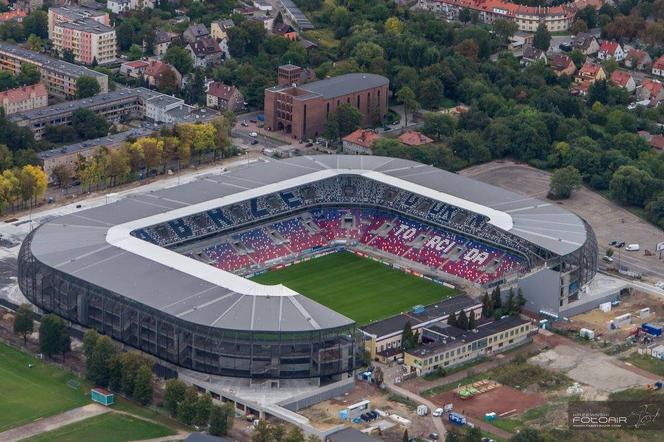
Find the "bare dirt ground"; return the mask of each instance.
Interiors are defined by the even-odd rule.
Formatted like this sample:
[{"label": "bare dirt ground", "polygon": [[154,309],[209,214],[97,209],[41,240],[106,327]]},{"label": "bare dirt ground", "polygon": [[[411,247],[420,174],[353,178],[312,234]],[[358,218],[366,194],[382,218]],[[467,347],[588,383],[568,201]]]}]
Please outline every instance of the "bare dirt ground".
[{"label": "bare dirt ground", "polygon": [[600,249],[600,255],[604,254],[610,240],[624,240],[627,244],[638,243],[642,247],[640,252],[626,252],[622,248],[620,254],[616,253],[614,265],[619,263],[630,270],[649,275],[658,280],[664,280],[664,261],[654,256],[644,256],[644,249],[655,250],[656,243],[664,240],[664,231],[647,222],[588,188],[584,187],[577,191],[569,200],[553,201],[545,199],[548,193],[550,173],[522,164],[506,161],[496,161],[471,167],[460,172],[460,174],[522,194],[548,201],[552,204],[558,204],[584,218],[594,229]]},{"label": "bare dirt ground", "polygon": [[[634,294],[621,297],[619,306],[613,307],[611,311],[606,313],[598,309],[594,309],[586,313],[574,316],[569,323],[560,323],[560,328],[579,330],[581,328],[587,328],[596,331],[596,337],[600,337],[615,342],[624,342],[625,338],[644,322],[661,322],[664,318],[664,305],[658,297],[639,292],[635,292]],[[608,326],[609,321],[620,315],[631,312],[632,316],[632,325],[617,330],[609,331]],[[639,311],[646,307],[650,308],[650,316],[646,318],[639,318]]]},{"label": "bare dirt ground", "polygon": [[[323,430],[343,423],[339,417],[339,412],[348,406],[366,399],[371,401],[370,408],[380,410],[390,414],[396,414],[413,422],[408,428],[408,432],[412,436],[427,434],[431,431],[431,418],[427,416],[423,417],[417,416],[414,410],[401,403],[389,400],[390,395],[382,391],[372,384],[365,382],[357,382],[353,390],[346,395],[328,400],[298,412],[310,419],[311,423]],[[394,439],[401,440],[404,428],[396,424],[392,429],[383,432],[384,440]],[[380,419],[369,423],[353,424],[351,425],[360,430],[375,425]]]},{"label": "bare dirt ground", "polygon": [[485,413],[492,412],[496,412],[498,415],[512,411],[514,412],[509,414],[521,413],[535,407],[544,404],[547,400],[544,395],[532,393],[527,393],[508,386],[501,386],[496,389],[473,397],[468,399],[461,399],[452,391],[443,393],[432,398],[433,402],[442,406],[446,404],[452,403],[455,410],[480,420],[484,418]]}]

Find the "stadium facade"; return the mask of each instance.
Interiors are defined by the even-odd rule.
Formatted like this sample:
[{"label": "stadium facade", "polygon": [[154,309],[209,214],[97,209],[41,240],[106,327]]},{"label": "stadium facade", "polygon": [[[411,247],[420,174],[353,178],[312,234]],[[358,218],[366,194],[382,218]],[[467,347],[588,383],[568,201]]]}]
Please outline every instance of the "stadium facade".
[{"label": "stadium facade", "polygon": [[[381,221],[383,227],[370,232],[387,242],[391,235],[399,219],[415,220],[425,233],[447,231],[487,246],[483,250],[469,249],[458,239],[456,244],[431,233],[412,234],[407,248],[445,255],[445,265],[472,266],[473,272],[491,273],[492,278],[474,278],[467,283],[488,291],[494,285],[517,285],[525,290],[529,310],[558,313],[558,307],[574,301],[596,272],[597,246],[592,229],[580,218],[554,204],[529,198],[419,163],[394,158],[332,155],[293,158],[276,162],[261,162],[164,190],[130,196],[113,203],[60,217],[41,225],[26,238],[19,254],[19,285],[25,296],[39,308],[100,332],[171,363],[205,373],[255,379],[336,379],[350,373],[362,364],[362,335],[352,320],[282,285],[264,286],[230,271],[177,251],[188,245],[210,241],[288,217],[308,217],[316,210],[328,217],[330,208],[356,208],[394,214],[393,221]],[[291,251],[290,256],[271,255],[263,260],[254,259],[248,268],[255,272],[314,254],[316,250]],[[333,238],[333,248],[360,246],[365,252],[372,244]],[[232,246],[237,256],[259,253],[237,238]],[[520,264],[496,272],[507,255]],[[416,256],[417,265],[437,266]],[[398,256],[401,269],[409,260]]]}]

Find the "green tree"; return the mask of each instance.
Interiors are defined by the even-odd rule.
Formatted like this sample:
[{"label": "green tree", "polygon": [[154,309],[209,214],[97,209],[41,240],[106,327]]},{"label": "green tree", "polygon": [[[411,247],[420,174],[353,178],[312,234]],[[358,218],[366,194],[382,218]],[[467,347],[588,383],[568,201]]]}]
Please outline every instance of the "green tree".
[{"label": "green tree", "polygon": [[39,70],[36,65],[28,64],[22,64],[20,71],[16,78],[17,83],[20,85],[32,85],[37,83],[40,81],[41,75]]},{"label": "green tree", "polygon": [[497,287],[493,290],[491,298],[493,303],[493,309],[496,310],[501,308],[502,306],[502,299],[501,294],[500,287],[496,286]]},{"label": "green tree", "polygon": [[150,368],[150,363],[138,353],[134,352],[127,352],[122,354],[121,359],[122,363],[121,386],[122,391],[129,396],[133,396],[135,389],[136,382],[136,377],[141,366],[146,365]]},{"label": "green tree", "polygon": [[196,409],[194,418],[193,423],[198,426],[202,427],[208,424],[213,403],[212,402],[212,397],[208,394],[200,395],[196,404]]},{"label": "green tree", "polygon": [[407,86],[400,89],[396,94],[396,98],[398,102],[404,106],[405,125],[408,126],[408,113],[413,112],[419,108],[419,103],[417,102],[415,94],[412,89]]},{"label": "green tree", "polygon": [[582,177],[578,170],[572,166],[567,166],[567,167],[555,170],[551,176],[549,194],[552,198],[559,199],[569,198],[582,184]]},{"label": "green tree", "polygon": [[534,47],[543,51],[548,51],[550,45],[551,39],[551,35],[548,30],[544,23],[540,23],[538,26],[533,38],[533,45]]},{"label": "green tree", "polygon": [[653,180],[647,171],[639,169],[634,166],[629,165],[622,166],[614,173],[609,186],[612,197],[622,204],[629,204],[642,206],[649,196],[653,189]]},{"label": "green tree", "polygon": [[171,45],[167,50],[163,56],[163,61],[173,66],[183,76],[190,73],[193,69],[193,62],[189,53],[186,49],[180,46],[175,45]]},{"label": "green tree", "polygon": [[512,442],[541,442],[543,441],[538,430],[531,428],[525,428],[513,436],[510,440]]},{"label": "green tree", "polygon": [[[214,436],[224,436],[232,426],[235,411],[232,403],[227,403],[222,406],[213,405],[210,412],[209,429],[209,433]],[[274,433],[276,436],[276,427]]]},{"label": "green tree", "polygon": [[489,318],[493,316],[494,312],[493,305],[493,303],[488,293],[485,293],[482,299],[482,314],[485,318]]},{"label": "green tree", "polygon": [[444,97],[444,87],[441,81],[436,78],[427,78],[422,81],[419,90],[419,101],[424,108],[431,109],[435,109],[439,107],[441,101]]},{"label": "green tree", "polygon": [[459,19],[462,23],[466,23],[470,22],[472,18],[472,14],[471,10],[467,8],[463,8],[459,13]]},{"label": "green tree", "polygon": [[86,108],[79,108],[72,113],[72,126],[80,138],[84,140],[102,137],[107,135],[110,125],[103,117],[98,116],[92,111]]},{"label": "green tree", "polygon": [[359,127],[362,120],[362,115],[359,110],[350,104],[346,103],[339,106],[335,113],[339,134],[342,137],[348,135]]},{"label": "green tree", "polygon": [[33,313],[30,304],[21,304],[16,312],[15,319],[14,317],[13,331],[15,334],[19,334],[23,336],[25,345],[27,342],[27,335],[33,332],[34,328]]},{"label": "green tree", "polygon": [[284,442],[304,442],[304,439],[305,440],[303,431],[298,427],[292,427],[284,439]]},{"label": "green tree", "polygon": [[143,48],[140,46],[136,44],[132,44],[129,50],[128,56],[128,60],[138,60],[142,58],[143,54]]},{"label": "green tree", "polygon": [[453,430],[447,432],[445,438],[445,442],[462,442],[462,440],[458,432],[457,432]]},{"label": "green tree", "polygon": [[34,34],[30,34],[28,38],[27,43],[29,49],[34,52],[41,52],[44,46],[44,42],[41,38]]},{"label": "green tree", "polygon": [[467,329],[470,330],[474,330],[476,326],[476,322],[475,315],[474,313],[470,313],[468,317],[468,322]]},{"label": "green tree", "polygon": [[648,202],[645,207],[647,216],[650,220],[661,228],[664,228],[664,193],[662,193],[657,196]]},{"label": "green tree", "polygon": [[515,306],[515,298],[514,291],[511,287],[508,292],[508,294],[504,308],[505,309],[507,314],[511,314],[514,312]]},{"label": "green tree", "polygon": [[413,332],[411,324],[408,320],[403,328],[402,335],[402,347],[405,351],[413,348],[417,346],[417,341]]},{"label": "green tree", "polygon": [[180,402],[178,407],[177,416],[178,420],[182,422],[187,425],[191,425],[196,415],[196,407],[198,400],[198,393],[195,387],[190,387],[186,390],[184,399]]},{"label": "green tree", "polygon": [[55,181],[60,188],[64,189],[68,188],[71,182],[71,171],[66,164],[59,164],[53,168],[51,173],[55,180]]},{"label": "green tree", "polygon": [[169,411],[170,415],[174,417],[177,416],[178,406],[184,399],[187,388],[185,383],[180,380],[176,379],[170,379],[165,383],[164,404],[165,408]]},{"label": "green tree", "polygon": [[515,34],[518,30],[518,26],[516,22],[511,20],[506,20],[498,19],[493,24],[493,28],[496,35],[499,38],[500,44],[506,44],[509,38]]},{"label": "green tree", "polygon": [[468,329],[468,316],[466,312],[462,309],[457,316],[456,325],[459,328],[466,330]]},{"label": "green tree", "polygon": [[451,326],[457,326],[457,319],[456,314],[453,310],[449,315],[448,317],[447,324]]},{"label": "green tree", "polygon": [[444,137],[448,137],[453,135],[456,125],[456,119],[449,115],[432,112],[427,112],[424,117],[424,123],[422,128],[422,132],[438,141],[439,141]]},{"label": "green tree", "polygon": [[48,39],[48,18],[46,12],[39,10],[33,11],[24,18],[22,24],[26,35],[34,35],[42,39]]},{"label": "green tree", "polygon": [[260,420],[254,428],[254,430],[251,439],[252,442],[271,442],[272,440],[271,428],[268,423],[264,420]]},{"label": "green tree", "polygon": [[274,442],[283,442],[286,435],[286,430],[285,428],[282,424],[278,423],[276,425],[272,426],[272,434]]},{"label": "green tree", "polygon": [[107,336],[100,336],[96,341],[93,349],[89,357],[86,358],[86,377],[96,385],[106,387],[109,385],[109,379],[110,375],[109,368],[109,361],[118,351],[111,339]]},{"label": "green tree", "polygon": [[526,299],[524,296],[522,288],[518,288],[517,290],[516,303],[515,301],[516,309],[516,313],[520,313],[522,309],[526,304]]},{"label": "green tree", "polygon": [[123,369],[122,358],[122,354],[118,352],[108,361],[109,383],[109,388],[111,391],[120,392],[122,388],[122,373]]},{"label": "green tree", "polygon": [[153,381],[151,369],[148,365],[144,364],[139,367],[139,368],[136,374],[134,382],[134,390],[132,396],[136,401],[143,405],[147,405],[152,402],[153,392]]},{"label": "green tree", "polygon": [[70,351],[71,343],[70,337],[64,321],[59,317],[53,314],[47,314],[42,318],[39,331],[39,340],[40,352],[50,358],[57,353],[62,354],[64,359],[65,352]]},{"label": "green tree", "polygon": [[410,442],[409,434],[407,429],[404,429],[403,435],[402,438],[402,442]]},{"label": "green tree", "polygon": [[100,336],[98,332],[93,329],[88,329],[85,333],[83,337],[83,351],[86,358],[90,358],[95,348],[97,341]]},{"label": "green tree", "polygon": [[482,432],[479,428],[475,427],[474,427],[466,429],[466,433],[464,438],[464,442],[481,442],[483,437]]},{"label": "green tree", "polygon": [[76,81],[76,86],[77,90],[76,95],[78,99],[84,98],[91,97],[99,93],[101,89],[99,84],[97,80],[93,77],[85,75],[79,76]]}]

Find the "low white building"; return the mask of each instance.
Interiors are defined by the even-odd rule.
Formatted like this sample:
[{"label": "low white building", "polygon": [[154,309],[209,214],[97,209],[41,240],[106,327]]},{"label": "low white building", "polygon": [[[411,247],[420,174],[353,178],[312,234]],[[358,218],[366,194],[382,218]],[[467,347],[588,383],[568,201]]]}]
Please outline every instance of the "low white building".
[{"label": "low white building", "polygon": [[116,14],[121,14],[128,11],[133,10],[152,9],[156,6],[154,0],[107,0],[107,9]]}]

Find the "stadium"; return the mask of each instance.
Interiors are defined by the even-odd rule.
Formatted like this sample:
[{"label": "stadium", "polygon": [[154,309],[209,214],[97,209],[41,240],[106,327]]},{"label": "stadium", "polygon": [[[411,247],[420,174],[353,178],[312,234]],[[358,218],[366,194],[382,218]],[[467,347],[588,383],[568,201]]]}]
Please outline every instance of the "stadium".
[{"label": "stadium", "polygon": [[[552,203],[539,201],[416,162],[385,157],[325,155],[256,163],[159,191],[128,196],[116,202],[66,215],[41,225],[26,238],[19,253],[19,285],[25,297],[42,309],[103,333],[172,364],[208,374],[263,380],[319,378],[320,383],[342,378],[364,363],[361,324],[443,296],[442,291],[427,295],[427,290],[410,284],[425,282],[436,288],[453,285],[479,294],[497,285],[523,288],[529,310],[558,314],[559,308],[575,301],[596,272],[597,246],[592,230],[584,220]],[[301,266],[343,254],[360,263],[347,267],[348,276],[358,276],[367,260],[381,263],[374,280],[360,289],[333,285],[345,275],[319,280],[317,275],[342,269],[340,262],[330,262],[314,276],[314,269],[302,267],[316,282],[298,292],[281,284],[267,286],[258,281],[272,270]],[[408,284],[390,294],[373,300],[362,298],[364,292],[394,278],[394,271],[408,279]],[[314,293],[317,286],[332,288],[324,297]]]}]

